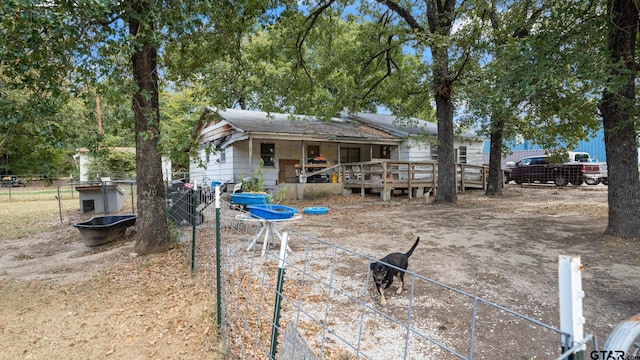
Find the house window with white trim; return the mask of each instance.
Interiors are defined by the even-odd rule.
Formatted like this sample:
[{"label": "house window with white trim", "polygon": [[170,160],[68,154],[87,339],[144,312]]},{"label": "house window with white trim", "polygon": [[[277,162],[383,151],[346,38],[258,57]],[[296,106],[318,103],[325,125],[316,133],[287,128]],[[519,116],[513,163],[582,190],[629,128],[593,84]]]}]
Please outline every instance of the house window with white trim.
[{"label": "house window with white trim", "polygon": [[264,166],[268,166],[272,167],[275,166],[275,144],[271,143],[261,143],[261,159],[263,160]]},{"label": "house window with white trim", "polygon": [[465,146],[461,146],[460,145],[458,155],[459,153],[459,162],[462,163],[467,163],[467,147]]},{"label": "house window with white trim", "polygon": [[431,144],[430,147],[430,157],[432,161],[437,161],[438,157],[438,146],[434,144]]},{"label": "house window with white trim", "polygon": [[225,163],[226,161],[226,149],[220,149],[218,150],[220,163]]}]

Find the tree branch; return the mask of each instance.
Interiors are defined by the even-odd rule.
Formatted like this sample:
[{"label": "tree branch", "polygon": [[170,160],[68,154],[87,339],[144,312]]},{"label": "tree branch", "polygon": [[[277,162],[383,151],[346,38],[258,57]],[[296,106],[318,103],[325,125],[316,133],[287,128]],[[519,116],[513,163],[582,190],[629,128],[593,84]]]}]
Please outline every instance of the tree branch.
[{"label": "tree branch", "polygon": [[408,10],[402,7],[393,1],[389,0],[375,0],[380,4],[384,5],[391,10],[401,17],[411,28],[420,32],[420,33],[424,33],[425,29],[421,26]]},{"label": "tree branch", "polygon": [[385,56],[386,71],[384,75],[377,80],[365,93],[362,98],[364,99],[368,97],[386,78],[390,77],[394,67],[398,68],[398,66],[393,59],[390,52],[393,36],[391,35],[387,37],[387,48],[375,55],[369,60],[365,66],[366,67],[376,58],[383,55]]},{"label": "tree branch", "polygon": [[330,0],[325,3],[317,7],[305,20],[305,22],[307,25],[302,34],[300,34],[296,40],[296,50],[298,58],[297,65],[301,66],[303,70],[309,79],[313,79],[312,78],[305,64],[303,55],[304,53],[302,48],[306,39],[310,32],[313,28],[317,20],[323,12],[333,4],[336,0]]}]

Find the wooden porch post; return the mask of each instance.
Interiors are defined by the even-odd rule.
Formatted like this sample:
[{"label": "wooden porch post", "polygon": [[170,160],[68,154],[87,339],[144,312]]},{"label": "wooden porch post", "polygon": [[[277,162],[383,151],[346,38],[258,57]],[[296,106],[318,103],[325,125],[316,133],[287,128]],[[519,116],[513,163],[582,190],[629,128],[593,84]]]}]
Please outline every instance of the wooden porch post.
[{"label": "wooden porch post", "polygon": [[305,167],[306,160],[305,147],[305,141],[301,139],[301,157],[300,166],[301,164],[299,181],[301,184],[306,183],[306,177],[304,182],[302,181],[303,177],[303,176],[306,172]]},{"label": "wooden porch post", "polygon": [[252,162],[253,146],[253,140],[252,136],[249,136],[249,165],[251,170],[251,174],[253,174],[253,166]]}]

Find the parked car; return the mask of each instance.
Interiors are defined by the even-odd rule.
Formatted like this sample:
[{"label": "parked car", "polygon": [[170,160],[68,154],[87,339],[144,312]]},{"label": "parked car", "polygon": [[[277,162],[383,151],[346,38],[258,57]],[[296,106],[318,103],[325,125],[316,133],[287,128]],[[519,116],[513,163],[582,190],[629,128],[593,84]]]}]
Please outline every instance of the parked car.
[{"label": "parked car", "polygon": [[2,177],[2,186],[5,187],[22,187],[26,186],[23,180],[19,178],[15,175],[6,175]]},{"label": "parked car", "polygon": [[597,185],[602,182],[604,185],[608,185],[608,179],[607,162],[598,162],[590,157],[590,154],[586,152],[575,152],[569,151],[567,154],[569,158],[568,162],[573,163],[595,163],[599,165],[600,169],[600,174],[585,174],[585,182],[589,185]]},{"label": "parked car", "polygon": [[541,183],[554,182],[556,186],[565,186],[570,183],[576,186],[583,184],[588,177],[594,175],[600,176],[600,168],[598,164],[594,163],[578,163],[564,162],[552,163],[550,157],[544,155],[527,157],[513,164],[504,169],[504,173],[505,183],[514,180],[517,184],[538,182]]}]

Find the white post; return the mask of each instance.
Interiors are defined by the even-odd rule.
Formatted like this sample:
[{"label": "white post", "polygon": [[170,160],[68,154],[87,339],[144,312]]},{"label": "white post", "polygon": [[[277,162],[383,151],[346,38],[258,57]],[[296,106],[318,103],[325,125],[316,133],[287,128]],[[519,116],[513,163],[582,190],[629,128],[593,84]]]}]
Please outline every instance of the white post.
[{"label": "white post", "polygon": [[281,245],[279,259],[279,269],[284,269],[286,264],[286,260],[288,244],[288,232],[283,232],[281,238]]},{"label": "white post", "polygon": [[[559,291],[560,317],[560,330],[571,335],[571,343],[567,343],[566,335],[562,335],[562,340],[563,352],[570,349],[574,344],[583,340],[583,326],[585,323],[585,319],[583,315],[583,307],[582,300],[585,294],[582,288],[581,272],[583,267],[579,256],[559,255],[559,261],[558,275]],[[584,345],[576,351],[580,353],[586,350],[586,345]]]}]

